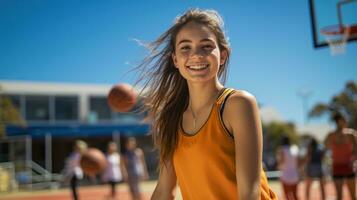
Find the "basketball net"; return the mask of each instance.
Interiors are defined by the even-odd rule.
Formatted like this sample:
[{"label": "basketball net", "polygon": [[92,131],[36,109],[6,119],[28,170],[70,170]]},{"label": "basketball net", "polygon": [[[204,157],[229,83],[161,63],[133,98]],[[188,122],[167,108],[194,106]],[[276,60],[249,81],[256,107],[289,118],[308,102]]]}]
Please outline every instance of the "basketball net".
[{"label": "basketball net", "polygon": [[322,34],[325,37],[330,49],[330,52],[332,56],[345,54],[347,41],[350,35],[350,30],[351,30],[350,26],[345,26],[347,27],[342,26],[340,28],[339,26],[339,31],[323,31]]}]

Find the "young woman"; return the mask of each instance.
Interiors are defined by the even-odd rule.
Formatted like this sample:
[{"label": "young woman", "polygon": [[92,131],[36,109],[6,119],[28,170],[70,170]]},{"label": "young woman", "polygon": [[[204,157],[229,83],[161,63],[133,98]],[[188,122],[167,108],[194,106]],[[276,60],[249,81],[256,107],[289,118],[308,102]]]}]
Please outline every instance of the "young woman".
[{"label": "young woman", "polygon": [[294,151],[294,150],[291,145],[290,139],[286,136],[285,135],[282,139],[281,144],[277,151],[277,157],[278,167],[280,171],[281,169],[281,174],[280,179],[285,196],[286,200],[296,200],[298,199],[297,192],[297,188],[299,180],[298,163],[298,150]]},{"label": "young woman", "polygon": [[211,199],[239,199],[243,200],[270,199],[276,199],[275,194],[269,189],[267,180],[262,168],[262,131],[258,108],[254,96],[245,91],[225,88],[221,82],[225,80],[231,50],[223,30],[223,22],[217,11],[209,10],[191,9],[176,19],[173,25],[154,42],[150,46],[152,53],[139,68],[143,70],[142,79],[144,83],[145,99],[152,120],[154,140],[160,152],[160,173],[158,183],[152,196],[153,200],[164,199],[174,199],[177,181],[184,200]]},{"label": "young woman", "polygon": [[139,184],[141,180],[146,180],[149,178],[143,150],[137,147],[136,139],[133,137],[129,137],[131,138],[128,138],[125,144],[125,151],[123,155],[123,159],[127,173],[127,180],[131,195],[133,200],[138,200],[142,199]]},{"label": "young woman", "polygon": [[78,182],[83,178],[83,172],[80,166],[80,162],[81,156],[87,149],[87,143],[81,140],[77,140],[74,145],[74,150],[66,161],[65,171],[65,175],[64,176],[66,181],[69,180],[70,182],[70,187],[72,192],[72,196],[73,200],[77,200],[79,199],[77,190],[78,186]]},{"label": "young woman", "polygon": [[352,200],[356,200],[356,182],[355,173],[353,168],[353,164],[356,160],[357,153],[356,132],[355,130],[347,128],[347,122],[345,118],[340,114],[336,114],[333,118],[336,125],[336,130],[328,134],[325,140],[325,147],[331,150],[332,154],[332,164],[334,185],[335,185],[337,196],[337,200],[342,200],[342,191],[343,182],[345,181]]},{"label": "young woman", "polygon": [[102,177],[103,182],[108,183],[111,189],[111,191],[108,199],[112,199],[114,200],[116,197],[116,184],[123,180],[127,180],[127,176],[122,156],[118,153],[117,146],[116,142],[111,142],[108,144],[108,148],[106,157],[108,165],[103,174]]},{"label": "young woman", "polygon": [[315,138],[311,138],[311,140],[309,143],[306,158],[306,192],[305,191],[306,196],[306,200],[310,200],[310,191],[311,185],[314,179],[319,181],[320,186],[321,198],[323,200],[325,200],[325,191],[324,187],[325,181],[323,173],[323,164],[324,150],[320,148],[319,147],[318,143]]}]

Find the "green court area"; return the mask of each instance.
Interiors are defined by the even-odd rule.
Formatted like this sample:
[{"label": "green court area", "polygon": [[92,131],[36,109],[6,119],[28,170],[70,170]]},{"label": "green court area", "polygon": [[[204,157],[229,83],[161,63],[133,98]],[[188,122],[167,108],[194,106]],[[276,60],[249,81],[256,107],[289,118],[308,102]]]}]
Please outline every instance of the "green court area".
[{"label": "green court area", "polygon": [[[71,197],[69,188],[61,188],[63,189],[52,190],[30,191],[19,191],[8,193],[0,193],[0,199],[3,200],[71,200]],[[105,185],[97,185],[95,186],[84,186],[79,188],[79,194],[81,200],[108,200],[109,187]],[[143,200],[149,200],[157,182],[155,181],[142,182],[141,187],[143,194]],[[123,183],[119,184],[117,188],[118,192],[117,200],[129,200],[130,198],[127,185]],[[269,183],[272,190],[280,197],[278,198],[284,200],[283,193],[282,195],[279,181],[270,181]],[[326,184],[327,200],[335,199],[335,193],[333,185],[330,181]],[[317,182],[312,185],[311,192],[311,200],[320,199],[319,188]],[[299,185],[299,194],[300,200],[305,200],[304,184],[302,181]],[[350,200],[345,187],[344,189],[344,200]],[[182,199],[178,190],[177,199]]]}]

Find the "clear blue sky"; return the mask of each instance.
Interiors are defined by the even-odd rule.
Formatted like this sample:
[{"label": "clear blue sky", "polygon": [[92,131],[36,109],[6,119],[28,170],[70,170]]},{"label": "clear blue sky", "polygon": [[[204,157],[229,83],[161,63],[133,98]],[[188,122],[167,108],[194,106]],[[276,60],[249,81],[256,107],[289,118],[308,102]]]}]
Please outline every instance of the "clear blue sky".
[{"label": "clear blue sky", "polygon": [[138,63],[146,51],[132,40],[136,38],[145,41],[152,41],[169,27],[175,17],[190,7],[209,8],[215,9],[223,16],[233,52],[231,57],[229,78],[226,86],[246,90],[254,94],[262,105],[275,107],[286,120],[302,123],[302,103],[296,93],[301,89],[307,89],[314,92],[309,101],[309,107],[318,102],[327,102],[331,96],[340,92],[348,80],[357,80],[357,42],[348,44],[347,55],[332,57],[327,48],[313,50],[308,0],[291,1],[281,0],[260,1],[256,0],[216,1],[211,0],[151,1],[108,0],[104,1],[96,0],[0,0],[0,80],[19,80],[113,84],[119,82],[134,82],[133,75],[123,75],[133,64]]}]

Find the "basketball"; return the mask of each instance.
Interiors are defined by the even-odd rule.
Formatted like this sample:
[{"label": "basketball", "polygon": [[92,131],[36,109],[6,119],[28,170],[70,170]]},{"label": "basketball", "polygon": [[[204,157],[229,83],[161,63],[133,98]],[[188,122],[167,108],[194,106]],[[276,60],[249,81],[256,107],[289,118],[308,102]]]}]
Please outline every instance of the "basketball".
[{"label": "basketball", "polygon": [[136,102],[137,96],[137,95],[134,89],[131,85],[125,83],[121,83],[116,85],[112,87],[108,95],[108,103],[111,108],[118,112],[127,112],[131,110],[134,106]]},{"label": "basketball", "polygon": [[84,173],[88,175],[95,175],[103,171],[107,166],[107,161],[104,154],[99,150],[95,148],[90,148],[81,156],[80,165]]}]

